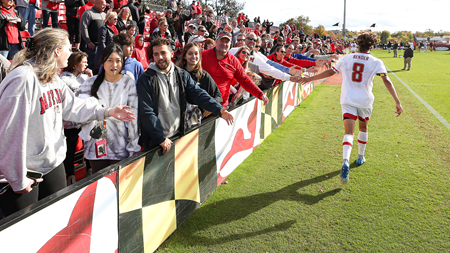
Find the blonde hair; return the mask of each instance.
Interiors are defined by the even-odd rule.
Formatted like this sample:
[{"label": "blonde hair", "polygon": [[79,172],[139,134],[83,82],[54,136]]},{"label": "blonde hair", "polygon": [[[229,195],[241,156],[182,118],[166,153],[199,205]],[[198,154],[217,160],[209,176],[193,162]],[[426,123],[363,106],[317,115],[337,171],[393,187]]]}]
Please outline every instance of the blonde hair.
[{"label": "blonde hair", "polygon": [[125,9],[127,9],[129,11],[129,15],[127,19],[128,20],[132,20],[132,17],[131,12],[129,8],[130,7],[124,7],[119,11],[118,15],[121,20],[122,18],[122,14]]},{"label": "blonde hair", "polygon": [[103,23],[104,24],[106,24],[109,18],[113,17],[117,17],[117,13],[113,11],[108,13],[107,13],[105,17],[105,19]]},{"label": "blonde hair", "polygon": [[45,28],[37,32],[31,39],[27,49],[23,49],[16,54],[9,69],[11,71],[27,62],[32,66],[35,73],[41,83],[49,83],[53,82],[55,77],[60,74],[60,68],[58,68],[57,59],[55,52],[57,48],[61,49],[66,45],[68,38],[68,33],[64,29],[52,28],[48,28]]}]

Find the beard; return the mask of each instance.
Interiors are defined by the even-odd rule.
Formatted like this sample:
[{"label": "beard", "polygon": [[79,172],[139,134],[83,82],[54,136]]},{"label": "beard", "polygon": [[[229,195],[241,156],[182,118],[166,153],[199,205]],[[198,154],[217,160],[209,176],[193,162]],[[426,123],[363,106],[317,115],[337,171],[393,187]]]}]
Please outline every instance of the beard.
[{"label": "beard", "polygon": [[170,61],[166,60],[161,60],[157,62],[156,65],[157,68],[162,71],[167,70],[170,66]]}]

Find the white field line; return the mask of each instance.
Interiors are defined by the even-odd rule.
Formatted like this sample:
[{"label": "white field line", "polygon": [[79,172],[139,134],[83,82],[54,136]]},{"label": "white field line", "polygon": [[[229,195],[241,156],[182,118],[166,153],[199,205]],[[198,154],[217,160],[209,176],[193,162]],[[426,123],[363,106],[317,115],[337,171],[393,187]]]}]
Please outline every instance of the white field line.
[{"label": "white field line", "polygon": [[450,129],[450,123],[447,121],[433,108],[424,100],[414,91],[402,80],[393,72],[386,66],[387,70],[399,80],[415,97],[432,113],[449,131]]}]

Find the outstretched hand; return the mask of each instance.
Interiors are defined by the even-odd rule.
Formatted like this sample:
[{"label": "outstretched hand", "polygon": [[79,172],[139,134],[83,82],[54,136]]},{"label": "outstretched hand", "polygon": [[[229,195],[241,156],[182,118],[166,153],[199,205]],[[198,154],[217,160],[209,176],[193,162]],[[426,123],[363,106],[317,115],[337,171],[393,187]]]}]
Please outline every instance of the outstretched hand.
[{"label": "outstretched hand", "polygon": [[261,98],[262,102],[263,100],[264,105],[267,105],[269,101],[268,97],[264,94]]},{"label": "outstretched hand", "polygon": [[131,112],[126,110],[127,109],[131,109],[131,107],[129,106],[117,106],[117,107],[109,109],[109,115],[115,118],[124,122],[128,122],[132,121],[136,119],[137,118],[133,117],[134,113]]},{"label": "outstretched hand", "polygon": [[233,118],[232,114],[227,111],[228,107],[227,105],[227,107],[223,107],[220,112],[221,112],[221,117],[225,120],[226,120],[228,125],[232,125],[234,121],[234,116]]}]

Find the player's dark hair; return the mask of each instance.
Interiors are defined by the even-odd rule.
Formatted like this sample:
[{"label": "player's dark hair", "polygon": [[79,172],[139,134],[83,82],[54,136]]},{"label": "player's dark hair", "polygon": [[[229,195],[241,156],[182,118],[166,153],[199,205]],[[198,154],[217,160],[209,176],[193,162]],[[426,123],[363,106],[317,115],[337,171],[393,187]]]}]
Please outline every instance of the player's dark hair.
[{"label": "player's dark hair", "polygon": [[373,48],[374,46],[377,42],[377,36],[375,33],[367,32],[363,32],[357,37],[356,42],[359,46],[360,52],[366,52]]}]

